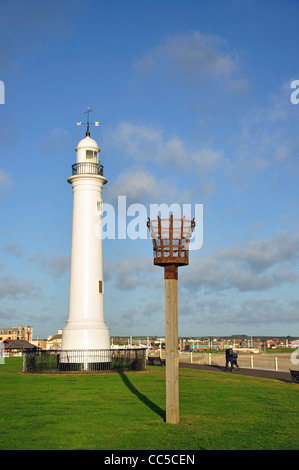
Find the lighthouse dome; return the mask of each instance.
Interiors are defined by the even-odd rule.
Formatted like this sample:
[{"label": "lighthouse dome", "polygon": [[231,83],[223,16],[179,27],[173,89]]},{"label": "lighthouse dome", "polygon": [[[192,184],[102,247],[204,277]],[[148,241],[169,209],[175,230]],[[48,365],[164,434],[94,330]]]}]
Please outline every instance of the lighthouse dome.
[{"label": "lighthouse dome", "polygon": [[77,147],[76,150],[77,151],[80,149],[90,149],[100,151],[100,150],[96,141],[88,136],[87,136],[79,142]]},{"label": "lighthouse dome", "polygon": [[96,141],[88,136],[85,137],[85,138],[80,141],[76,149],[77,155],[77,163],[82,163],[86,162],[91,163],[99,163],[98,156],[100,149]]}]

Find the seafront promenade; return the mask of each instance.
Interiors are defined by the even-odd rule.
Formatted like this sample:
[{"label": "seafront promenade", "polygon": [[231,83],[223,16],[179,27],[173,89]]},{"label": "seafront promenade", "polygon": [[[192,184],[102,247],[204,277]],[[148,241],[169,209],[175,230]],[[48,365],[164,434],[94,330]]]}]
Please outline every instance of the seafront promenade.
[{"label": "seafront promenade", "polygon": [[[290,369],[295,370],[299,370],[299,364],[296,364],[298,357],[294,357],[289,353],[261,353],[254,354],[252,353],[238,353],[238,363],[241,369],[262,370],[266,370],[280,372],[289,372]],[[210,366],[219,366],[220,368],[225,366],[225,352],[212,353],[208,352],[202,353],[183,352],[179,354],[179,362],[182,363],[196,364]]]},{"label": "seafront promenade", "polygon": [[211,365],[197,364],[184,363],[180,363],[179,366],[181,368],[195,369],[200,370],[217,373],[232,374],[247,376],[258,377],[262,378],[278,380],[286,382],[291,382],[291,375],[289,371],[277,371],[261,369],[256,369],[240,368],[238,371],[234,370],[231,373],[230,370],[226,371],[224,366]]}]

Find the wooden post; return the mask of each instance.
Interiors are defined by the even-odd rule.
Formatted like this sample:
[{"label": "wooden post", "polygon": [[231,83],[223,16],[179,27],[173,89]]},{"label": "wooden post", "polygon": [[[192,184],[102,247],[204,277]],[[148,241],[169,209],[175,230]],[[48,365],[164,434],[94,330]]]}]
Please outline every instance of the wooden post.
[{"label": "wooden post", "polygon": [[166,423],[179,424],[179,370],[178,341],[178,291],[177,287],[178,269],[175,265],[170,265],[165,267],[164,271],[165,283],[165,326],[166,348]]},{"label": "wooden post", "polygon": [[179,424],[179,364],[178,341],[178,267],[188,265],[189,259],[189,243],[195,224],[195,220],[175,219],[172,214],[169,219],[162,219],[158,216],[157,220],[152,221],[148,217],[147,227],[149,228],[153,242],[154,258],[154,264],[158,266],[164,267],[165,291],[165,326],[166,348],[166,423]]}]

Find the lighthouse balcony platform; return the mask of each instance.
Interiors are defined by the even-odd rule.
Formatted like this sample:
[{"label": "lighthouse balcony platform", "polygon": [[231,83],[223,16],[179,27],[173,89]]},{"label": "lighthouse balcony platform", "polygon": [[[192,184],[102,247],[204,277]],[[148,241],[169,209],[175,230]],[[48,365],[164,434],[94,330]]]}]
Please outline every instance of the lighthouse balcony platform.
[{"label": "lighthouse balcony platform", "polygon": [[103,165],[97,163],[87,162],[81,162],[72,165],[72,176],[77,175],[89,174],[90,175],[98,175],[103,176]]}]

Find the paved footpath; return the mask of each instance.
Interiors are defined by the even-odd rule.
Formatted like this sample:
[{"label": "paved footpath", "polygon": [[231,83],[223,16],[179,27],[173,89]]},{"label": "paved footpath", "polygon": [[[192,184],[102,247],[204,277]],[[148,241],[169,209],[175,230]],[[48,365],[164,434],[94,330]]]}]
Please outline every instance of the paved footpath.
[{"label": "paved footpath", "polygon": [[225,371],[225,367],[214,365],[209,366],[209,365],[194,364],[186,363],[180,363],[179,366],[180,368],[184,368],[201,370],[205,371],[222,373],[227,374],[235,374],[247,376],[257,377],[278,380],[286,382],[291,382],[291,376],[290,372],[286,371],[276,371],[256,369],[250,369],[240,368],[239,371],[235,370],[231,371],[228,368],[228,371]]}]

